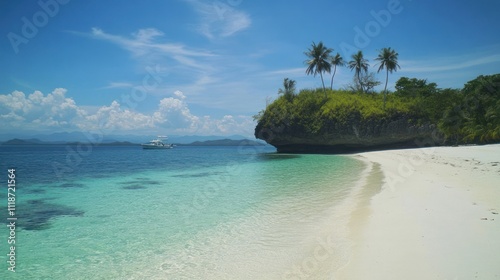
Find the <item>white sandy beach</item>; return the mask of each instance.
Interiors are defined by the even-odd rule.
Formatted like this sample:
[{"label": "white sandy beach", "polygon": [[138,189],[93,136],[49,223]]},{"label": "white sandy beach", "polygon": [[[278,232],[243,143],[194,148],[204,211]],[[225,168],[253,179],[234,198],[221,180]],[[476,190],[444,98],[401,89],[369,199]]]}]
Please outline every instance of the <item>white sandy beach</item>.
[{"label": "white sandy beach", "polygon": [[[500,279],[500,196],[500,145],[445,147],[386,151],[363,153],[356,156],[374,163],[378,163],[384,176],[384,182],[380,191],[365,203],[361,203],[358,210],[353,212],[350,225],[351,237],[354,241],[349,263],[339,271],[334,279],[444,279],[456,280],[467,279]],[[367,185],[373,188],[381,187]]]}]

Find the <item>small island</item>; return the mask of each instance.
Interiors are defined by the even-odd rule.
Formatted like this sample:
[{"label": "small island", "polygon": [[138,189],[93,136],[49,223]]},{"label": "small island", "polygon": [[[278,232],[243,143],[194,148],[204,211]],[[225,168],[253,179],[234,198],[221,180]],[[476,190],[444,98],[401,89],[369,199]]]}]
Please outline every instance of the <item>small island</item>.
[{"label": "small island", "polygon": [[[377,58],[379,71],[386,69],[385,89],[381,92],[375,92],[374,87],[380,84],[368,70],[369,64],[360,51],[352,56],[352,60],[346,64],[340,55],[330,56],[331,51],[321,43],[313,44],[306,54],[308,58],[306,74],[320,74],[323,86],[317,89],[303,89],[296,93],[295,81],[286,78],[279,92],[280,96],[256,116],[255,137],[263,140],[276,147],[278,152],[287,153],[349,153],[363,151],[447,145],[500,143],[500,74],[481,76],[466,83],[462,89],[439,88],[437,84],[423,79],[403,77],[396,82],[394,92],[387,91],[388,74],[400,68],[397,62],[398,54],[390,48],[383,49]],[[337,66],[346,66],[355,71],[353,82],[344,89],[333,90],[333,80]],[[323,73],[330,73],[333,66],[333,73],[330,88],[324,88]]]},{"label": "small island", "polygon": [[[82,145],[86,145],[90,142],[70,141],[43,141],[35,138],[29,139],[23,139],[15,138],[6,141],[0,144],[7,146],[27,146],[50,145],[75,145],[73,146]],[[133,143],[128,141],[113,141],[109,142],[104,142],[97,144],[100,146],[139,146],[140,144]]]},{"label": "small island", "polygon": [[176,144],[174,145],[181,146],[265,146],[265,144],[264,143],[252,140],[244,139],[239,140],[225,139],[221,139],[219,140],[215,140],[197,141],[187,144]]}]

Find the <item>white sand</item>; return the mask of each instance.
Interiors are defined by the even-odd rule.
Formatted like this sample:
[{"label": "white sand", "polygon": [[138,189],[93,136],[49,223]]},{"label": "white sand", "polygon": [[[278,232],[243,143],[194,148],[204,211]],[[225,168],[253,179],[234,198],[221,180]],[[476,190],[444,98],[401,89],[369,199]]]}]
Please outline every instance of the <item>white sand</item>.
[{"label": "white sand", "polygon": [[[354,241],[349,264],[340,270],[333,279],[450,279],[454,280],[471,279],[500,279],[500,214],[500,171],[500,145],[488,145],[486,146],[446,147],[373,152],[356,155],[369,161],[380,164],[384,177],[384,183],[380,192],[374,196],[363,205],[358,206],[362,210],[353,212],[351,219],[351,235]],[[376,188],[381,186],[370,186]]]}]

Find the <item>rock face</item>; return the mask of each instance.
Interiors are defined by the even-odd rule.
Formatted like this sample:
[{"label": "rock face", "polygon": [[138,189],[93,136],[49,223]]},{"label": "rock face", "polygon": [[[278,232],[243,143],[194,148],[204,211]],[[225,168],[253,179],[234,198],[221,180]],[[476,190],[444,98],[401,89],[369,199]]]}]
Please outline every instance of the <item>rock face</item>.
[{"label": "rock face", "polygon": [[261,139],[276,147],[279,153],[348,153],[364,151],[389,149],[419,147],[442,145],[444,141],[435,125],[429,124],[414,124],[409,116],[400,116],[389,119],[378,119],[374,118],[367,120],[362,120],[359,118],[354,118],[343,123],[335,122],[322,124],[320,131],[313,131],[306,125],[289,125],[287,121],[283,121],[279,123],[269,123],[259,122],[255,130],[255,134],[256,138]]}]

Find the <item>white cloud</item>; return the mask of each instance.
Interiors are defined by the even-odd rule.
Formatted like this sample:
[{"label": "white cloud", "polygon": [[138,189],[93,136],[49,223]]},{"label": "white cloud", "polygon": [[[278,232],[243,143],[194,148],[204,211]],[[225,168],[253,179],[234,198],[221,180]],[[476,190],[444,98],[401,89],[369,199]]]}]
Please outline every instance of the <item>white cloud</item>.
[{"label": "white cloud", "polygon": [[216,126],[218,131],[220,131],[225,134],[247,134],[248,126],[254,128],[255,124],[252,117],[246,116],[239,116],[235,117],[231,115],[226,115],[221,119],[214,122]]},{"label": "white cloud", "polygon": [[111,82],[108,84],[109,85],[102,88],[103,89],[107,89],[124,88],[132,88],[134,85],[132,83],[126,82]]},{"label": "white cloud", "polygon": [[65,97],[66,89],[58,88],[45,96],[40,91],[36,91],[27,97],[23,92],[15,91],[7,95],[0,95],[0,118],[6,127],[22,127],[26,124],[26,128],[33,128],[42,127],[49,128],[54,127],[63,128],[67,128],[72,126],[71,120],[77,120],[85,117],[85,111],[79,108],[73,99]]},{"label": "white cloud", "polygon": [[152,43],[153,39],[156,37],[160,37],[164,35],[164,33],[156,29],[152,28],[148,28],[146,29],[140,29],[138,32],[134,33],[133,34],[137,41],[137,42],[141,42],[147,44]]},{"label": "white cloud", "polygon": [[271,71],[267,72],[266,75],[279,76],[304,76],[305,74],[305,67],[295,67],[297,68],[292,68],[279,70]]},{"label": "white cloud", "polygon": [[183,92],[177,90],[177,91],[174,92],[174,95],[178,97],[178,98],[182,100],[186,98],[186,97],[183,93]]},{"label": "white cloud", "polygon": [[199,122],[199,118],[191,113],[187,105],[183,100],[171,97],[169,98],[165,98],[161,100],[157,111],[153,115],[153,119],[155,123],[159,127],[170,129],[175,129],[186,130],[190,131],[196,128]]},{"label": "white cloud", "polygon": [[472,67],[477,66],[500,62],[500,54],[491,54],[493,55],[479,56],[475,56],[473,57],[469,55],[453,57],[446,57],[424,61],[401,61],[401,67],[404,72],[418,73],[439,72],[446,71],[461,70]]},{"label": "white cloud", "polygon": [[101,106],[96,113],[88,116],[77,125],[79,129],[84,129],[93,130],[97,129],[108,130],[124,130],[128,131],[135,130],[141,130],[154,127],[152,121],[149,116],[123,108],[121,106],[117,101],[113,101],[110,106]]},{"label": "white cloud", "polygon": [[196,0],[187,0],[195,9],[197,13],[201,15],[200,23],[198,29],[199,32],[208,38],[213,39],[219,37],[228,37],[233,35],[250,27],[251,23],[250,16],[246,13],[237,9],[234,5],[230,5],[221,1],[207,2]]},{"label": "white cloud", "polygon": [[156,110],[150,113],[143,113],[135,111],[114,101],[108,106],[102,106],[93,110],[88,110],[84,107],[78,106],[72,98],[66,97],[66,90],[59,88],[50,93],[45,95],[38,90],[27,96],[22,92],[16,91],[6,95],[0,95],[0,119],[4,125],[0,129],[6,132],[12,129],[31,131],[41,131],[45,130],[56,131],[81,130],[91,131],[100,130],[105,133],[128,132],[126,133],[161,132],[177,134],[222,135],[235,134],[252,135],[255,124],[250,116],[237,116],[227,115],[220,119],[214,119],[209,116],[196,116],[190,110],[186,101],[187,97],[180,91],[174,92],[172,97],[164,98],[160,101]]},{"label": "white cloud", "polygon": [[[129,37],[110,34],[103,31],[102,29],[96,27],[91,30],[90,36],[93,38],[104,40],[115,44],[129,51],[135,56],[149,63],[161,57],[167,57],[175,60],[182,65],[204,69],[202,64],[195,62],[201,57],[210,57],[215,55],[210,52],[201,50],[190,49],[179,43],[175,43],[159,42],[160,39],[164,37],[164,33],[154,28],[141,29],[134,33]],[[193,60],[192,57],[198,58]],[[78,34],[78,32],[73,32]]]}]

